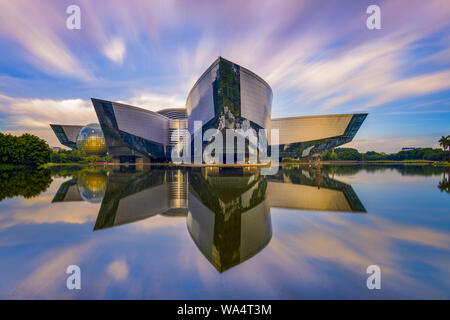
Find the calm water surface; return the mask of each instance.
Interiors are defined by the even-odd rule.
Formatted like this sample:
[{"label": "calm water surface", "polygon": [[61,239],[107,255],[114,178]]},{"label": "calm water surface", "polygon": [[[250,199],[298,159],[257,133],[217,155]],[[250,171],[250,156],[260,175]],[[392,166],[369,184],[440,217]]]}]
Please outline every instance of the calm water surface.
[{"label": "calm water surface", "polygon": [[[36,298],[89,299],[95,298],[130,299],[235,299],[406,298],[450,298],[450,198],[448,181],[449,171],[438,168],[419,166],[324,166],[320,170],[307,167],[285,167],[274,176],[263,176],[256,170],[218,170],[208,169],[176,170],[120,168],[110,169],[64,169],[48,171],[0,171],[0,299]],[[81,269],[81,290],[67,290],[66,285],[66,267],[77,264]],[[381,290],[368,290],[366,286],[366,267],[377,264],[381,269]]]}]

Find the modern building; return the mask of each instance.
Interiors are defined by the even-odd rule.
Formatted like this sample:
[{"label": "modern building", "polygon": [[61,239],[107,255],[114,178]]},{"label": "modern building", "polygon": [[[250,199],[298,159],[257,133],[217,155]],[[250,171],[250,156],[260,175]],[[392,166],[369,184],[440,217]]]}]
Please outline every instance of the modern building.
[{"label": "modern building", "polygon": [[171,151],[174,146],[178,143],[178,139],[172,140],[173,133],[187,128],[186,110],[181,108],[166,109],[156,112],[120,103],[97,99],[92,99],[93,104],[105,137],[108,154],[121,162],[137,162],[141,160],[166,161],[170,159]]},{"label": "modern building", "polygon": [[78,125],[64,125],[50,124],[50,125],[61,144],[66,146],[72,149],[83,150],[89,155],[104,155],[106,152],[106,145],[104,136],[101,127],[97,124],[92,123],[84,126]]},{"label": "modern building", "polygon": [[[92,100],[104,137],[108,154],[118,162],[170,161],[173,148],[179,147],[181,142],[192,143],[196,134],[204,133],[208,129],[217,129],[223,132],[226,129],[247,129],[252,127],[257,133],[259,129],[279,129],[279,145],[270,144],[270,133],[267,138],[271,148],[279,147],[280,158],[289,157],[297,158],[306,157],[316,157],[322,155],[332,148],[349,142],[353,139],[366,117],[367,113],[281,118],[271,119],[273,93],[268,83],[251,71],[223,58],[219,57],[200,77],[189,92],[186,102],[185,108],[172,108],[161,110],[156,112],[117,102],[97,99]],[[63,145],[75,148],[74,126],[51,125]],[[191,141],[183,141],[183,134],[187,128]],[[195,121],[201,121],[202,127],[195,127]],[[205,148],[209,142],[203,142],[202,147]],[[238,152],[235,150],[227,150],[223,152]],[[224,136],[223,146],[227,145]]]}]

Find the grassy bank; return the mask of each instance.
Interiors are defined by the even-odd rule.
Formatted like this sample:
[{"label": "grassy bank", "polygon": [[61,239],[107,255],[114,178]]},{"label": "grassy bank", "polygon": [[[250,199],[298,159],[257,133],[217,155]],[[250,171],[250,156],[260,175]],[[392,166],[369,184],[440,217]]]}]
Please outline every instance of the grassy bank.
[{"label": "grassy bank", "polygon": [[440,167],[450,167],[450,162],[442,162],[426,160],[377,160],[373,161],[357,160],[325,160],[318,162],[311,161],[311,162],[307,161],[297,160],[292,160],[288,161],[283,161],[280,165],[287,165],[300,164],[307,165],[312,164],[333,165],[341,164],[344,165],[361,165],[365,164],[378,165],[420,165]]},{"label": "grassy bank", "polygon": [[440,167],[450,167],[450,162],[446,161],[444,162],[439,162],[433,163],[433,166]]},{"label": "grassy bank", "polygon": [[321,162],[324,164],[329,164],[327,163],[334,164],[402,164],[406,165],[410,164],[415,165],[432,165],[435,163],[440,163],[438,162],[427,160],[376,160],[372,161],[360,160],[361,161],[355,160],[326,160]]},{"label": "grassy bank", "polygon": [[59,166],[85,166],[83,167],[92,166],[99,166],[112,165],[112,163],[95,163],[77,162],[58,163],[54,163],[50,162],[42,166],[42,168],[56,167]]}]

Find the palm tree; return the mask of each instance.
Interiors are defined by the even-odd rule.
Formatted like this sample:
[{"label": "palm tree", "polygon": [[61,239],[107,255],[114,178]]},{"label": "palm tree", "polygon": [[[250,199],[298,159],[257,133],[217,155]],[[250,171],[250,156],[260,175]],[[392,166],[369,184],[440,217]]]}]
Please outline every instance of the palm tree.
[{"label": "palm tree", "polygon": [[[444,151],[444,155],[443,159],[445,162],[445,152],[448,146],[450,149],[450,136],[444,137],[446,136],[441,136],[440,140],[438,141],[440,145],[443,149]],[[450,160],[450,155],[449,157],[449,162]]]},{"label": "palm tree", "polygon": [[449,134],[446,138],[447,143],[447,147],[449,150],[448,159],[450,163],[450,136]]}]

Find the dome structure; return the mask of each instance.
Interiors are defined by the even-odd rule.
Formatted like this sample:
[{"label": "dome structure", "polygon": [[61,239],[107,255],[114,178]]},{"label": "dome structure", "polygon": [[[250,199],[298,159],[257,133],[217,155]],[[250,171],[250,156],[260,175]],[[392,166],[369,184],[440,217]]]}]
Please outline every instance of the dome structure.
[{"label": "dome structure", "polygon": [[105,139],[103,133],[99,124],[88,124],[79,131],[76,141],[76,145],[78,150],[82,150],[86,152],[86,154],[93,155],[102,155],[106,153],[106,146]]},{"label": "dome structure", "polygon": [[93,173],[89,173],[82,176],[77,179],[77,183],[78,189],[83,200],[93,203],[100,203],[103,199],[106,189],[107,179],[106,175],[100,172]]}]

